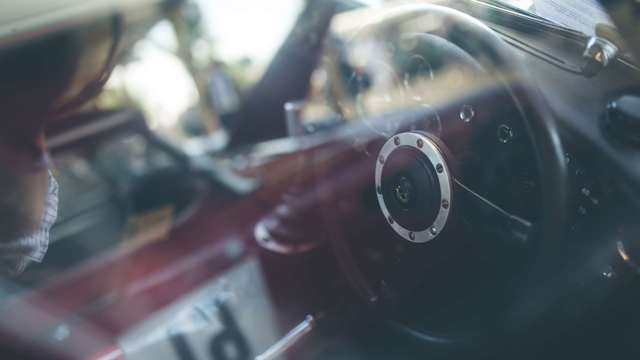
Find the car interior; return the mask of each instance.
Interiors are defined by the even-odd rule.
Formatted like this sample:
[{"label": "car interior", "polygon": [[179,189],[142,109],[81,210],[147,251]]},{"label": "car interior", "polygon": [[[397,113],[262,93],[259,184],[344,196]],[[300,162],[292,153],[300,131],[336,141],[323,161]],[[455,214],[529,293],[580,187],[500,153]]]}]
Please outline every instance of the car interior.
[{"label": "car interior", "polygon": [[[213,360],[234,359],[638,359],[640,326],[640,58],[640,3],[632,0],[284,0],[276,2],[205,0],[63,0],[43,2],[9,0],[0,13],[0,176],[29,150],[26,137],[37,131],[44,145],[47,170],[59,185],[57,218],[50,231],[45,257],[18,273],[0,273],[0,359],[137,359]],[[12,239],[0,228],[0,261]],[[12,193],[11,182],[0,180],[1,194]]]}]

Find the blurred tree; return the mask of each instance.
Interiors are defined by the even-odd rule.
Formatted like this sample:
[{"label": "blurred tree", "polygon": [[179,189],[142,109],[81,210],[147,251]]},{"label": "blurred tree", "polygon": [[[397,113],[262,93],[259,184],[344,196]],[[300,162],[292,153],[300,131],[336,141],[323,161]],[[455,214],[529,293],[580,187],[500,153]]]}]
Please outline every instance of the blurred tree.
[{"label": "blurred tree", "polygon": [[[204,29],[202,22],[202,17],[198,5],[192,1],[177,1],[172,3],[167,8],[167,17],[174,29],[177,38],[178,46],[177,55],[184,63],[195,83],[199,97],[198,109],[200,113],[204,128],[210,133],[220,128],[220,123],[219,118],[207,90],[209,78],[213,64],[213,59],[211,47],[212,42]],[[202,55],[203,52],[207,54]]]}]

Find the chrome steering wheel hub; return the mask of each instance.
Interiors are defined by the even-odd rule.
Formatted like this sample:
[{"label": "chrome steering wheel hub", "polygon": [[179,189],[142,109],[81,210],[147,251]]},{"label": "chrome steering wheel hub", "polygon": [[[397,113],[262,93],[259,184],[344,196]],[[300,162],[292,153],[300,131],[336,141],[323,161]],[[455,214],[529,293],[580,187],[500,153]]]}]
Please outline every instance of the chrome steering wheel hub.
[{"label": "chrome steering wheel hub", "polygon": [[405,132],[394,136],[385,143],[380,151],[375,170],[375,179],[377,198],[380,208],[387,221],[396,233],[407,240],[416,243],[425,243],[437,237],[444,229],[450,214],[452,202],[452,176],[441,148],[431,136],[425,133],[417,132]]}]

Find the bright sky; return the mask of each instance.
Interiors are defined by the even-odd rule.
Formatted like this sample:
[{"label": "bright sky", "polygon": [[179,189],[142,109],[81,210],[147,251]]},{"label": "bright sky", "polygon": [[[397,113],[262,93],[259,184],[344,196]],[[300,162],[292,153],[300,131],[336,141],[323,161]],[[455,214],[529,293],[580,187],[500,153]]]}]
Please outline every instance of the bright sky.
[{"label": "bright sky", "polygon": [[245,56],[251,58],[258,63],[264,63],[268,62],[285,38],[302,9],[304,0],[196,0],[202,12],[209,31],[215,42],[215,47],[218,57],[225,61],[237,60]]}]

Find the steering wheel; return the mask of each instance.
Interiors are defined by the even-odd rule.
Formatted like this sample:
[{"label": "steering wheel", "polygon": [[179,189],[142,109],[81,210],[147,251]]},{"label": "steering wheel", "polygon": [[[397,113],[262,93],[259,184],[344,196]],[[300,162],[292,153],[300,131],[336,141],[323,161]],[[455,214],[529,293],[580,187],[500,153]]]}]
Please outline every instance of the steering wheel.
[{"label": "steering wheel", "polygon": [[[366,156],[350,152],[323,174],[326,179],[333,175],[331,190],[326,192],[323,216],[333,252],[351,287],[372,312],[391,322],[397,328],[421,339],[442,343],[480,343],[535,327],[555,301],[552,277],[562,261],[561,241],[564,234],[568,187],[564,153],[555,124],[522,62],[490,28],[472,17],[452,9],[434,5],[411,5],[395,8],[357,31],[351,42],[389,44],[403,52],[402,60],[418,58],[427,63],[430,80],[434,69],[456,64],[453,71],[465,76],[461,84],[448,89],[452,78],[426,89],[438,93],[448,91],[446,100],[429,104],[429,114],[435,109],[443,126],[416,126],[428,116],[418,110],[387,112],[375,121],[394,121],[393,133],[386,136],[372,135],[365,140]],[[476,187],[483,182],[468,180],[494,166],[501,155],[510,156],[523,146],[514,143],[527,144],[516,162],[534,169],[535,184],[530,204],[518,204],[534,209],[534,213],[515,213],[502,205],[514,199],[502,193],[503,201],[494,201],[488,197],[502,190],[480,191]],[[497,153],[484,153],[485,137],[496,138]],[[413,87],[408,89],[406,77],[401,96],[412,98],[406,92],[421,93]],[[353,108],[360,109],[367,102],[366,95],[353,95],[361,103]],[[369,80],[360,78],[358,84],[374,87]],[[403,62],[392,52],[390,61]],[[372,250],[371,243],[385,244]],[[426,73],[423,67],[410,73]],[[498,179],[499,184],[513,179]]]}]

